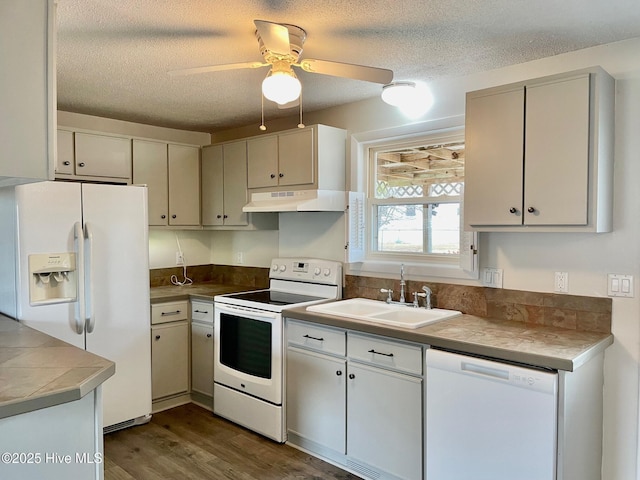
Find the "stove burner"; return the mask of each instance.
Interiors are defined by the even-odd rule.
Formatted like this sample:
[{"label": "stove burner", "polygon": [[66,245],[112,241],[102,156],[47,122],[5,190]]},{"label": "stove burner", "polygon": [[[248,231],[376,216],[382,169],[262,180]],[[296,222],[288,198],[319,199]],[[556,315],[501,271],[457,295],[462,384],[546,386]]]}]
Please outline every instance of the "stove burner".
[{"label": "stove burner", "polygon": [[231,299],[235,299],[255,302],[257,303],[275,305],[281,306],[307,302],[324,300],[324,298],[312,296],[277,291],[267,290],[262,290],[258,291],[252,291],[239,293],[237,294],[225,295],[226,298]]}]

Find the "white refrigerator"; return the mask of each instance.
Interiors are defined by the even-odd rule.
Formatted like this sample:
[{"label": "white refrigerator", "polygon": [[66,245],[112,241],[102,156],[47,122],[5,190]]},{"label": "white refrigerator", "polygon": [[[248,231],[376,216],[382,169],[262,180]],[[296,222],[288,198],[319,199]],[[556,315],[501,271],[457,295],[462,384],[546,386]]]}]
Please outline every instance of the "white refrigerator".
[{"label": "white refrigerator", "polygon": [[106,432],[149,421],[151,412],[151,378],[147,187],[61,182],[42,182],[23,185],[0,191],[0,246],[3,250],[0,261],[6,260],[3,276],[14,277],[13,288],[7,287],[12,278],[1,278],[0,311],[38,330],[115,362],[117,373],[103,384],[104,426]]}]

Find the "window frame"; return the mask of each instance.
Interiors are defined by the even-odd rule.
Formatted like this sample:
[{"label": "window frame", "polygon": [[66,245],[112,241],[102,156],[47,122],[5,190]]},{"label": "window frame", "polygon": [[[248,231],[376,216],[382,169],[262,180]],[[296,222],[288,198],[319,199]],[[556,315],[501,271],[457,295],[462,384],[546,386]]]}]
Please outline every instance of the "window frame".
[{"label": "window frame", "polygon": [[[464,196],[443,196],[440,202],[433,201],[429,203],[460,202],[461,255],[455,257],[436,254],[411,254],[392,252],[372,252],[373,233],[372,228],[373,204],[371,195],[372,183],[370,179],[373,163],[370,156],[372,150],[390,150],[418,143],[428,144],[451,143],[464,141],[464,118],[460,116],[440,121],[424,122],[420,124],[352,135],[351,147],[352,165],[352,189],[364,193],[365,199],[364,232],[365,242],[363,254],[345,268],[348,273],[360,275],[396,276],[402,263],[405,268],[405,273],[416,279],[438,277],[454,279],[479,279],[478,258],[478,235],[474,232],[463,232],[464,222],[462,217]],[[401,204],[424,204],[423,200],[429,197],[417,197],[415,202],[406,202],[411,199],[398,199]],[[469,247],[468,257],[463,259],[462,250]]]}]

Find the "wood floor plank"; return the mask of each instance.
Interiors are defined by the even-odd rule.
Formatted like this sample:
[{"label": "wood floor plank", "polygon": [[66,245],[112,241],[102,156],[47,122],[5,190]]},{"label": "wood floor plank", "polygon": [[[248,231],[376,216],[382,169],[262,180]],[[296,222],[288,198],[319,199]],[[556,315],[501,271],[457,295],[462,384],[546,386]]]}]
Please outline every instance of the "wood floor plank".
[{"label": "wood floor plank", "polygon": [[205,409],[193,404],[189,404],[154,414],[150,423],[105,435],[105,480],[141,480],[174,479],[285,480],[314,479],[352,480],[360,478],[296,449],[272,441],[214,415]]}]

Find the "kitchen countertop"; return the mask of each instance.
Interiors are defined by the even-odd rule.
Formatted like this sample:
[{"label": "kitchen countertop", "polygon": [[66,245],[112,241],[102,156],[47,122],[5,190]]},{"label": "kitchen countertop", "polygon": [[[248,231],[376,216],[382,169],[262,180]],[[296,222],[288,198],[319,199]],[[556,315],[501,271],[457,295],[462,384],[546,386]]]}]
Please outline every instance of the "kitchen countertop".
[{"label": "kitchen countertop", "polygon": [[213,297],[216,295],[246,291],[259,290],[257,287],[203,282],[201,283],[184,286],[176,286],[172,285],[152,287],[150,289],[150,300],[152,304],[174,301],[185,300],[190,298],[208,301],[213,301]]},{"label": "kitchen countertop", "polygon": [[572,330],[555,327],[486,318],[465,314],[415,329],[389,326],[316,312],[308,312],[305,307],[290,308],[283,313],[285,317],[400,339],[456,351],[557,370],[573,371],[601,352],[613,343],[613,334]]},{"label": "kitchen countertop", "polygon": [[115,364],[110,361],[26,326],[10,318],[0,315],[0,418],[7,417],[45,408],[80,399],[96,388],[115,373]]}]

